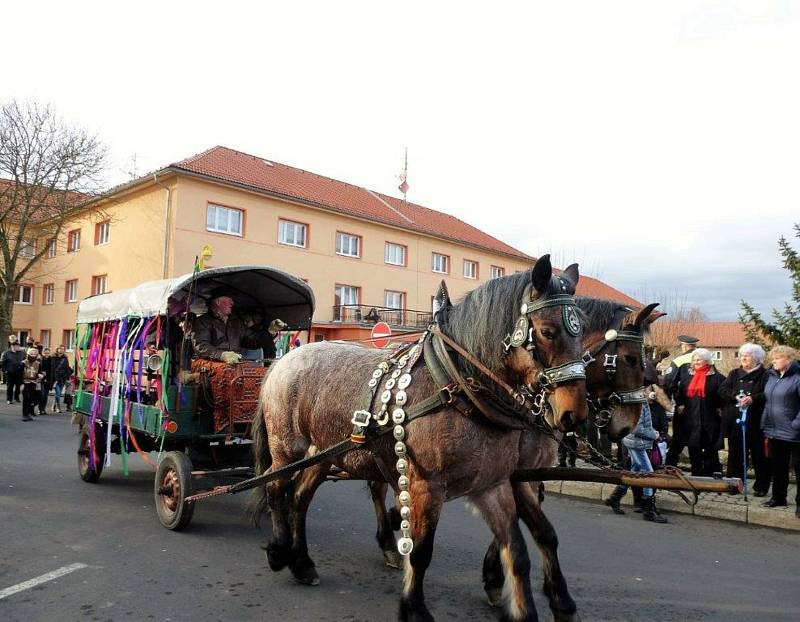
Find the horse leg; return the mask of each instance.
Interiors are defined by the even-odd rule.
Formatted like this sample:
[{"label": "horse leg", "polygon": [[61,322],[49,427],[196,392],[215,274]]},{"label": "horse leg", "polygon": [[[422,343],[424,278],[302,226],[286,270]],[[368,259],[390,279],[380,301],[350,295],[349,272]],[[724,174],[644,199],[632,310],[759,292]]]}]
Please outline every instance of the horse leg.
[{"label": "horse leg", "polygon": [[503,602],[502,596],[505,579],[500,556],[500,547],[496,537],[490,544],[483,561],[483,577],[484,589],[486,593],[489,604],[493,607],[501,607]]},{"label": "horse leg", "polygon": [[383,553],[384,561],[387,566],[398,569],[401,567],[402,562],[401,557],[397,550],[397,546],[393,530],[393,521],[392,512],[397,513],[397,511],[394,507],[387,512],[385,502],[388,486],[385,482],[373,481],[369,481],[368,483],[375,511],[377,522],[377,529],[376,538]]},{"label": "horse leg", "polygon": [[289,521],[292,539],[291,544],[291,559],[289,566],[293,576],[298,583],[309,585],[319,585],[319,579],[313,560],[309,557],[306,533],[306,520],[308,508],[319,485],[324,482],[330,469],[330,463],[324,463],[304,469],[295,478],[294,493],[291,504],[292,508]]},{"label": "horse leg", "polygon": [[401,596],[398,619],[402,622],[433,622],[434,619],[425,605],[423,586],[424,576],[432,558],[433,546],[436,528],[444,500],[442,487],[422,480],[412,481],[409,490],[411,497],[411,537],[415,546],[405,563],[405,573],[403,591]]},{"label": "horse leg", "polygon": [[575,622],[579,620],[576,604],[570,594],[557,555],[558,539],[555,529],[542,510],[538,486],[525,482],[513,484],[516,507],[520,517],[531,532],[541,554],[543,571],[543,590],[549,601],[549,605],[556,622]]},{"label": "horse leg", "polygon": [[272,524],[272,537],[268,544],[264,547],[269,565],[272,570],[277,572],[289,565],[291,558],[291,536],[288,519],[289,509],[289,501],[293,488],[293,482],[288,480],[277,480],[267,484],[267,494]]},{"label": "horse leg", "polygon": [[479,496],[469,498],[480,511],[495,536],[497,555],[500,561],[504,578],[502,596],[506,610],[504,619],[510,622],[535,622],[538,618],[530,585],[530,561],[523,536],[518,524],[513,491],[509,482],[505,482]]}]

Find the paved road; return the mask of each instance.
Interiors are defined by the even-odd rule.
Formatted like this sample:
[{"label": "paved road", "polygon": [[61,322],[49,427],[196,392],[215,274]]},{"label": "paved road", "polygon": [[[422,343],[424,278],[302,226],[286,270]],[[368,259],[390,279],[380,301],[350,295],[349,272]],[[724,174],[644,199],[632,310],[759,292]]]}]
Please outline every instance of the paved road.
[{"label": "paved road", "polygon": [[[0,590],[76,563],[86,567],[0,600],[0,621],[178,620],[393,621],[401,580],[399,572],[384,567],[373,539],[374,523],[367,494],[359,482],[325,484],[315,500],[309,523],[310,548],[321,575],[321,586],[311,588],[292,584],[288,573],[271,574],[258,544],[265,537],[250,526],[241,511],[242,497],[210,499],[199,506],[188,532],[174,533],[159,527],[152,505],[152,473],[135,458],[131,476],[122,476],[117,456],[98,484],[90,485],[78,480],[75,463],[76,436],[65,415],[44,417],[26,424],[4,404],[0,408],[0,519],[3,529],[0,563]],[[673,514],[671,525],[657,526],[643,522],[638,515],[614,516],[598,503],[554,497],[545,506],[560,534],[562,564],[584,620],[692,620],[761,621],[800,619],[800,535]],[[481,521],[458,502],[447,504],[437,536],[435,556],[425,589],[436,619],[495,620],[499,617],[486,605],[480,583],[480,566],[489,533]],[[536,591],[541,619],[550,619],[546,600]],[[539,584],[538,557],[535,553],[535,585]]]}]

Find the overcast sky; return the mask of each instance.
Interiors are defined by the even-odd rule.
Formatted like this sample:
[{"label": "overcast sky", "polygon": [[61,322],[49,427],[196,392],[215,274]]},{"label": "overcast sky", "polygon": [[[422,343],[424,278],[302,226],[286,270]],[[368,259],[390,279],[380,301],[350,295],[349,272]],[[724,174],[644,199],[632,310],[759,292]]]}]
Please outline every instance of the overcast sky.
[{"label": "overcast sky", "polygon": [[31,98],[52,103],[61,114],[98,132],[114,154],[110,180],[124,181],[134,169],[141,174],[219,144],[395,195],[405,146],[409,148],[409,200],[457,216],[534,256],[550,251],[561,265],[577,260],[585,271],[647,302],[659,297],[698,307],[714,319],[734,320],[743,296],[765,312],[790,298],[790,285],[777,251],[777,239],[800,220],[800,3],[779,0],[520,2],[148,2],[27,2],[3,7],[1,99]]}]

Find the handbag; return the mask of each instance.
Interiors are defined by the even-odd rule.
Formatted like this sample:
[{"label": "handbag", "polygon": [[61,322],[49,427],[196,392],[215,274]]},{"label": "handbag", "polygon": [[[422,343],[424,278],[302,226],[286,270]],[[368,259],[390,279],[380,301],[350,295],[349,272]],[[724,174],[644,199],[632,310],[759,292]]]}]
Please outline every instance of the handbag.
[{"label": "handbag", "polygon": [[653,442],[652,447],[647,451],[650,462],[653,468],[663,465],[663,459],[662,454],[660,448],[661,443]]}]

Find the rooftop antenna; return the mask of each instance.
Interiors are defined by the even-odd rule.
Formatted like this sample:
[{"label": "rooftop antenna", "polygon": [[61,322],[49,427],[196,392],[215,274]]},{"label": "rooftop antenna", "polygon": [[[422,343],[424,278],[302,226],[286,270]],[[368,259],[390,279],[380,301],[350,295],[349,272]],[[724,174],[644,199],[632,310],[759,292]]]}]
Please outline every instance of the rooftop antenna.
[{"label": "rooftop antenna", "polygon": [[407,174],[408,162],[407,153],[408,151],[406,146],[405,151],[404,163],[403,168],[399,176],[400,182],[398,189],[403,193],[403,200],[405,204],[407,201],[407,193],[409,189],[409,185],[407,182]]}]

